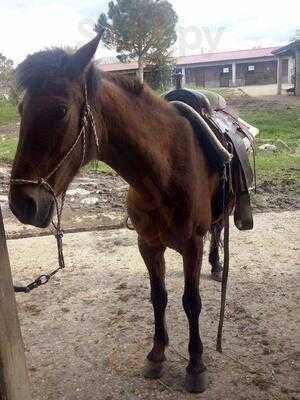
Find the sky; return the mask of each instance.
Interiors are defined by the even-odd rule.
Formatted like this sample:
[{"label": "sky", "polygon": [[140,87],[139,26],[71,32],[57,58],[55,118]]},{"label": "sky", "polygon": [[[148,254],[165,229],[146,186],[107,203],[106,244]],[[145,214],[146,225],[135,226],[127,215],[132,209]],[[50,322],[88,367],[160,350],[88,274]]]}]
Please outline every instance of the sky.
[{"label": "sky", "polygon": [[[300,37],[300,0],[288,0],[279,7],[275,1],[251,0],[225,0],[221,1],[193,0],[170,0],[179,18],[177,29],[178,39],[174,49],[174,56],[182,55],[197,54],[208,51],[212,52],[284,45],[295,37],[297,30]],[[101,12],[107,12],[108,0],[0,0],[0,53],[13,60],[16,64],[22,61],[27,55],[46,48],[56,46],[80,46],[93,37],[93,26]],[[98,50],[96,57],[108,62],[115,54],[102,46]]]}]

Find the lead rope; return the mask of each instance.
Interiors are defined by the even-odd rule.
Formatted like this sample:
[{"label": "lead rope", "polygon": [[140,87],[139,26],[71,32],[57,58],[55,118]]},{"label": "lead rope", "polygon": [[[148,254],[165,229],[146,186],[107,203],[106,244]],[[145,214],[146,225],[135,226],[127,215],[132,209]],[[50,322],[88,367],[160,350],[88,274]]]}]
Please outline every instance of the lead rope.
[{"label": "lead rope", "polygon": [[[223,184],[223,199],[224,221],[224,242],[223,246],[224,250],[223,273],[222,272],[221,295],[221,301],[219,319],[216,350],[222,354],[222,347],[223,329],[225,314],[227,287],[229,267],[229,214],[228,199],[226,195],[229,191],[230,184],[228,184],[227,179],[231,179],[227,174],[227,168],[226,165],[224,169]],[[231,167],[229,164],[228,168],[230,172]]]},{"label": "lead rope", "polygon": [[31,283],[26,286],[14,286],[14,291],[17,293],[27,293],[36,288],[47,283],[58,271],[65,268],[65,264],[63,250],[63,231],[61,225],[62,216],[66,193],[63,193],[61,197],[61,202],[59,205],[59,200],[52,187],[48,182],[49,179],[61,166],[72,153],[82,137],[82,157],[79,169],[81,168],[86,157],[86,137],[89,123],[90,121],[98,155],[100,151],[100,145],[97,133],[96,126],[91,107],[88,103],[87,88],[85,84],[84,90],[85,102],[82,123],[82,127],[74,143],[63,158],[49,174],[46,178],[42,178],[36,181],[35,180],[17,179],[11,180],[11,184],[16,185],[31,184],[40,186],[50,193],[54,200],[57,218],[57,221],[52,221],[52,225],[54,228],[54,234],[57,242],[58,260],[59,266],[50,273],[41,275]]},{"label": "lead rope", "polygon": [[[229,253],[229,236],[230,228],[229,221],[230,211],[228,201],[229,203],[229,194],[233,191],[232,182],[232,178],[231,163],[229,163],[224,166],[223,181],[223,202],[224,224],[224,255],[223,268],[221,288],[221,301],[219,319],[216,350],[222,354],[222,346],[223,330],[225,315],[226,300],[227,294],[227,289],[229,269],[230,254]],[[229,151],[233,156],[233,147],[229,142]]]}]

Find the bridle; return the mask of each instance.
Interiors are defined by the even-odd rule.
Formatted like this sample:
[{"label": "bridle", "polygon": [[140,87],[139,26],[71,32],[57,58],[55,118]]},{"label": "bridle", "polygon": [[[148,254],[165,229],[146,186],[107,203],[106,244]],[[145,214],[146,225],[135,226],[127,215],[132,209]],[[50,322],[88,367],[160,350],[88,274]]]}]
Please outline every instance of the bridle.
[{"label": "bridle", "polygon": [[88,101],[87,86],[85,82],[84,89],[84,102],[81,123],[81,128],[73,144],[63,158],[59,161],[45,178],[39,178],[35,180],[23,179],[11,179],[10,181],[11,185],[25,185],[29,184],[39,186],[49,193],[53,198],[55,206],[57,218],[56,222],[52,221],[52,225],[54,228],[54,233],[57,243],[59,267],[51,272],[40,276],[27,286],[14,286],[15,292],[20,292],[27,293],[36,288],[47,283],[57,272],[65,267],[63,251],[63,231],[61,226],[61,222],[66,193],[62,193],[60,202],[58,197],[49,182],[49,180],[61,167],[73,153],[78,143],[82,142],[82,156],[79,169],[83,166],[86,156],[86,144],[89,133],[89,126],[91,128],[98,154],[100,153],[100,142],[97,133],[97,131],[92,109]]}]

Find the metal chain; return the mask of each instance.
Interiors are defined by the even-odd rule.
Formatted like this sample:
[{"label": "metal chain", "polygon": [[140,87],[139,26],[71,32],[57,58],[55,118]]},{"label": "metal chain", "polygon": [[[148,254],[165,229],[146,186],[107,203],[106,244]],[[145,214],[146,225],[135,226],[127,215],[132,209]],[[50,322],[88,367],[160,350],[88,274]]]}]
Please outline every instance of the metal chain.
[{"label": "metal chain", "polygon": [[55,231],[54,235],[57,243],[58,259],[59,267],[47,274],[40,275],[40,276],[27,286],[13,286],[16,293],[27,293],[36,288],[47,283],[58,271],[65,268],[65,264],[63,250],[63,232],[61,224],[62,216],[66,193],[64,192],[61,196],[61,201],[59,205],[59,200],[53,188],[48,181],[58,170],[61,166],[73,152],[82,137],[82,156],[79,169],[83,166],[86,156],[86,137],[88,133],[88,128],[90,124],[96,145],[98,155],[100,152],[100,145],[95,122],[92,110],[88,102],[87,87],[85,84],[84,91],[85,101],[81,129],[75,141],[67,153],[57,165],[51,171],[46,178],[41,178],[37,180],[17,179],[11,179],[11,184],[16,185],[32,184],[37,185],[45,189],[53,198],[55,205],[57,221],[51,221]]}]

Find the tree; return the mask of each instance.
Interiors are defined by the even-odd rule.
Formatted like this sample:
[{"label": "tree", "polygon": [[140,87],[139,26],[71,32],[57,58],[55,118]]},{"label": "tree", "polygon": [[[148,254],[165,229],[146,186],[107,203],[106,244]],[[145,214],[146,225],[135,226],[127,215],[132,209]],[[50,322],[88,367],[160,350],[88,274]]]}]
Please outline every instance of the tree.
[{"label": "tree", "polygon": [[19,97],[19,94],[17,90],[16,85],[14,73],[14,66],[13,61],[9,59],[2,54],[0,52],[0,88],[4,89],[7,93],[10,99],[17,102]]},{"label": "tree", "polygon": [[12,79],[13,73],[13,61],[7,58],[2,54],[0,52],[0,86],[7,88],[8,88],[8,84],[11,79]]},{"label": "tree", "polygon": [[145,64],[157,65],[170,56],[170,48],[177,40],[176,30],[177,16],[171,4],[166,0],[117,0],[109,2],[109,10],[107,15],[101,14],[95,27],[95,31],[99,32],[103,27],[107,28],[103,38],[104,43],[108,48],[117,50],[119,61],[126,62],[130,60],[137,60],[138,64],[138,76],[143,82],[143,69]]},{"label": "tree", "polygon": [[155,61],[155,63],[147,74],[147,82],[153,89],[158,90],[162,92],[166,91],[172,84],[172,72],[175,66],[175,59],[169,56],[165,58],[161,57]]}]

